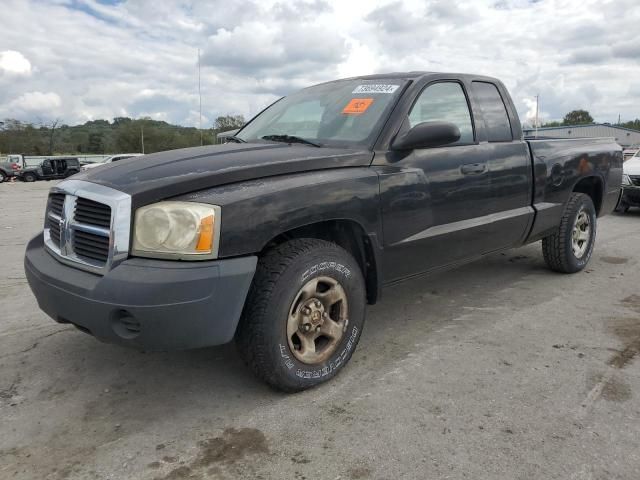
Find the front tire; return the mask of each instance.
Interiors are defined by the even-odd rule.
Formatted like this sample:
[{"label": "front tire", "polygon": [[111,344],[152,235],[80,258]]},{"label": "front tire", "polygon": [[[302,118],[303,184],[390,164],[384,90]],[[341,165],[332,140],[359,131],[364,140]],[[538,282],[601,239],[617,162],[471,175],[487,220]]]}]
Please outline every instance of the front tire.
[{"label": "front tire", "polygon": [[595,243],[597,218],[593,202],[588,195],[580,193],[572,193],[561,219],[559,227],[555,233],[542,240],[543,254],[546,262],[550,269],[563,273],[575,273],[585,268],[591,257]]},{"label": "front tire", "polygon": [[31,173],[27,173],[23,175],[23,181],[28,182],[33,182],[37,179],[35,175]]},{"label": "front tire", "polygon": [[364,323],[366,301],[363,275],[357,262],[347,251],[332,243],[316,239],[296,239],[277,246],[260,259],[236,335],[236,340],[240,354],[255,374],[273,388],[287,392],[301,391],[318,385],[334,377],[350,359],[358,342]]},{"label": "front tire", "polygon": [[6,182],[7,176],[4,172],[0,171],[0,183]]}]

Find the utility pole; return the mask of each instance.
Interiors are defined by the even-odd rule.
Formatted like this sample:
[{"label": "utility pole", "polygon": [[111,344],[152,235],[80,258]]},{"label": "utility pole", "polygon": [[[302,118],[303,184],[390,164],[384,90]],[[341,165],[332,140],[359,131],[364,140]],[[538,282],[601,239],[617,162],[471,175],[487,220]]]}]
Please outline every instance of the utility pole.
[{"label": "utility pole", "polygon": [[144,126],[145,125],[141,124],[141,138],[142,154],[146,153],[145,152],[144,145]]},{"label": "utility pole", "polygon": [[201,147],[203,144],[202,120],[202,108],[201,85],[201,71],[200,54],[200,50],[198,47],[198,83],[199,105],[199,119],[200,141]]},{"label": "utility pole", "polygon": [[535,138],[537,138],[538,134],[538,126],[539,106],[539,94],[535,96],[536,100],[536,104],[535,123]]}]

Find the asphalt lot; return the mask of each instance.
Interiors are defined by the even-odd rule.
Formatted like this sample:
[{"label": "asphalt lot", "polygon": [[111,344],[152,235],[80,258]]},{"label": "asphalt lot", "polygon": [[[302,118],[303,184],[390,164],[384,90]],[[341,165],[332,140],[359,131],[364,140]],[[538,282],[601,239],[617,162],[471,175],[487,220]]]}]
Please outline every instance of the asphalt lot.
[{"label": "asphalt lot", "polygon": [[271,391],[244,369],[232,345],[179,353],[143,353],[101,343],[69,326],[58,325],[40,312],[24,278],[22,259],[25,242],[41,229],[47,190],[53,183],[0,184],[0,479],[205,479],[257,478],[264,479],[640,479],[640,360],[640,301],[640,210],[601,219],[594,256],[586,272],[570,276],[555,274],[545,268],[539,244],[492,256],[474,264],[387,290],[382,303],[370,308],[361,343],[350,364],[334,381],[318,389],[288,396]]}]

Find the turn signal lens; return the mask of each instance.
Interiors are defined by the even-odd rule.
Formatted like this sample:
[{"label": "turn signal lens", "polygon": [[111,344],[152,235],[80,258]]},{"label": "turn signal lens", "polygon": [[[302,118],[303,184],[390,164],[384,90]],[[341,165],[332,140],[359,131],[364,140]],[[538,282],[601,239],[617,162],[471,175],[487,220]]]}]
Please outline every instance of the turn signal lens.
[{"label": "turn signal lens", "polygon": [[203,218],[200,223],[199,235],[198,242],[196,246],[196,250],[200,252],[210,252],[213,244],[214,228],[214,216],[210,214],[210,216]]}]

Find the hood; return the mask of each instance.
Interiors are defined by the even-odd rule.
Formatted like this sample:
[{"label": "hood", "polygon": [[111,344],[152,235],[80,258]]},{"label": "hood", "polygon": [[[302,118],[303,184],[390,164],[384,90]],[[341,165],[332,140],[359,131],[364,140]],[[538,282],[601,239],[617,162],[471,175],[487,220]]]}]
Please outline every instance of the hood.
[{"label": "hood", "polygon": [[624,161],[623,168],[624,174],[629,175],[640,176],[640,157],[633,157],[625,162]]},{"label": "hood", "polygon": [[90,163],[81,166],[81,169],[86,170],[94,168],[105,165],[102,163]]},{"label": "hood", "polygon": [[131,194],[134,205],[141,205],[183,194],[220,185],[278,175],[325,169],[364,166],[370,166],[373,155],[371,151],[334,148],[318,148],[306,145],[277,143],[228,144],[173,150],[146,155],[111,163],[76,174],[73,179],[84,180],[110,187]]}]

